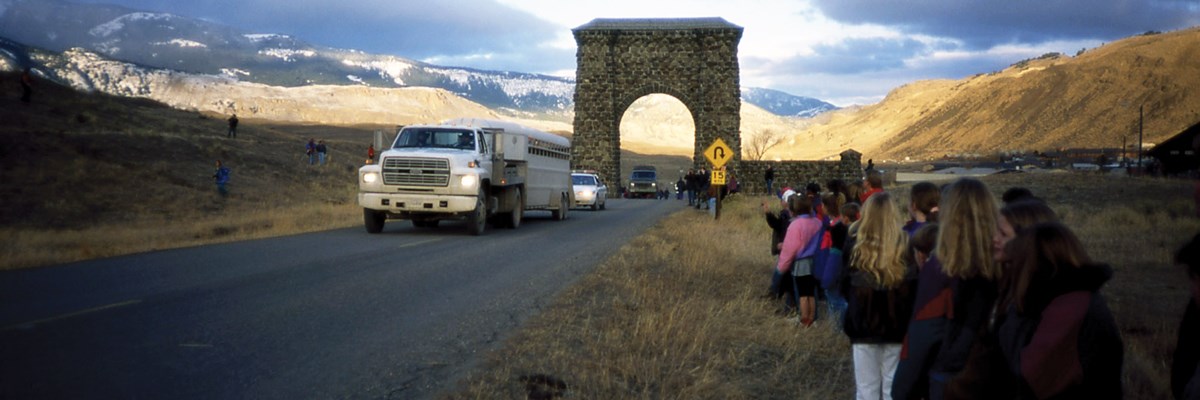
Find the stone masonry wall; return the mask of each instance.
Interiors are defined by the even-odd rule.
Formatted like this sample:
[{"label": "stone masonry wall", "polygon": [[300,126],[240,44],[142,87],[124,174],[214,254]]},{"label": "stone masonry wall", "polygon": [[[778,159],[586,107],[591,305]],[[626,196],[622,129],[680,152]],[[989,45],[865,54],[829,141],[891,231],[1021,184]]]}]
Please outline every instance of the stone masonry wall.
[{"label": "stone masonry wall", "polygon": [[773,165],[775,169],[774,189],[778,192],[782,187],[790,187],[798,191],[806,184],[812,182],[820,184],[823,189],[827,188],[827,183],[833,179],[840,179],[847,184],[862,180],[864,176],[861,161],[861,156],[857,152],[849,151],[843,153],[841,161],[759,161],[743,160],[735,171],[740,188],[743,193],[758,194],[766,192],[764,175],[769,165]]}]

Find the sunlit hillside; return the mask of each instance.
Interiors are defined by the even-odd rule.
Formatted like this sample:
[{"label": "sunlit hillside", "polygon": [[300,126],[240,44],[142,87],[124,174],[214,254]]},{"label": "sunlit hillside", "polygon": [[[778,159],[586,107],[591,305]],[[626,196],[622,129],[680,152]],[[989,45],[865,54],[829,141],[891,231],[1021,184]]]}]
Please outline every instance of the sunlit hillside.
[{"label": "sunlit hillside", "polygon": [[949,154],[975,153],[984,155],[1002,151],[1041,151],[1067,147],[1121,147],[1123,141],[1136,144],[1139,107],[1145,106],[1144,136],[1147,143],[1161,142],[1200,120],[1200,63],[1200,27],[1176,32],[1136,36],[1083,51],[1075,56],[1050,54],[1017,63],[1003,70],[959,80],[920,81],[895,89],[881,102],[856,111],[846,110],[831,113],[828,122],[813,125],[799,134],[795,143],[789,143],[783,151],[800,155],[814,148],[853,148],[875,159],[934,158]]}]

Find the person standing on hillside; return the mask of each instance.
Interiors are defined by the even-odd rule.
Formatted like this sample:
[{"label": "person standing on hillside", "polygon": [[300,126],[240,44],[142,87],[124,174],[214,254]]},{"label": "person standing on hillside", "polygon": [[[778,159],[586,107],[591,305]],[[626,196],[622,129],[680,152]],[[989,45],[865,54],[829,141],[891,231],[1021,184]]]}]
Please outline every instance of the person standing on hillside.
[{"label": "person standing on hillside", "polygon": [[237,126],[239,121],[235,113],[228,120],[228,127],[227,138],[236,138],[236,132]]},{"label": "person standing on hillside", "polygon": [[316,144],[315,139],[311,138],[306,145],[306,154],[308,158],[309,165],[315,164],[316,160]]},{"label": "person standing on hillside", "polygon": [[316,150],[318,155],[319,163],[322,166],[326,164],[327,148],[323,140],[320,140],[316,146]]},{"label": "person standing on hillside", "polygon": [[20,81],[22,89],[22,94],[21,101],[25,103],[30,103],[31,101],[33,80],[31,72],[31,68],[26,67],[23,72],[21,76]]},{"label": "person standing on hillside", "polygon": [[216,160],[216,165],[217,169],[214,173],[213,177],[219,193],[221,197],[227,197],[228,193],[226,186],[229,181],[231,172],[229,168],[224,167],[221,160]]}]

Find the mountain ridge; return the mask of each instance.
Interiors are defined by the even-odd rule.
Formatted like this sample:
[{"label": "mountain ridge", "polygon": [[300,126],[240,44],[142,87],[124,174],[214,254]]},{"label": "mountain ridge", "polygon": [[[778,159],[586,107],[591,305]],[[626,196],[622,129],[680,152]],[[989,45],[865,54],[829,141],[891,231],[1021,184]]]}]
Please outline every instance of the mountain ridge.
[{"label": "mountain ridge", "polygon": [[[80,48],[117,60],[148,67],[200,74],[221,75],[244,81],[286,87],[313,85],[361,85],[386,88],[411,87],[431,87],[443,89],[498,111],[514,114],[530,114],[565,122],[570,119],[574,98],[574,79],[539,74],[508,71],[493,71],[464,67],[438,66],[394,55],[378,55],[351,49],[341,49],[311,44],[289,35],[246,32],[233,27],[172,14],[135,10],[119,6],[72,3],[60,0],[0,0],[0,35],[20,43],[57,52]],[[768,103],[748,96],[745,100],[781,115],[810,114],[832,106],[821,101],[773,91]],[[814,104],[807,110],[795,110],[797,104]]]}]

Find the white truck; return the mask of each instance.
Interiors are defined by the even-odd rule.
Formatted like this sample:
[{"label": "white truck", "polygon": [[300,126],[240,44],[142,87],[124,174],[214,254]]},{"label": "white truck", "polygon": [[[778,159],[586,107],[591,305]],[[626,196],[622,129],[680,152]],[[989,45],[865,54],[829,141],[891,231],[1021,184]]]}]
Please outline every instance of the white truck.
[{"label": "white truck", "polygon": [[569,208],[574,202],[570,172],[570,143],[568,139],[509,122],[461,118],[434,125],[407,126],[400,128],[391,147],[379,155],[379,162],[360,167],[358,202],[363,208],[365,228],[370,233],[381,233],[386,219],[409,219],[417,227],[435,227],[443,219],[466,219],[472,235],[482,235],[488,223],[515,229],[520,225],[526,210],[549,210],[555,220],[565,219]]}]

